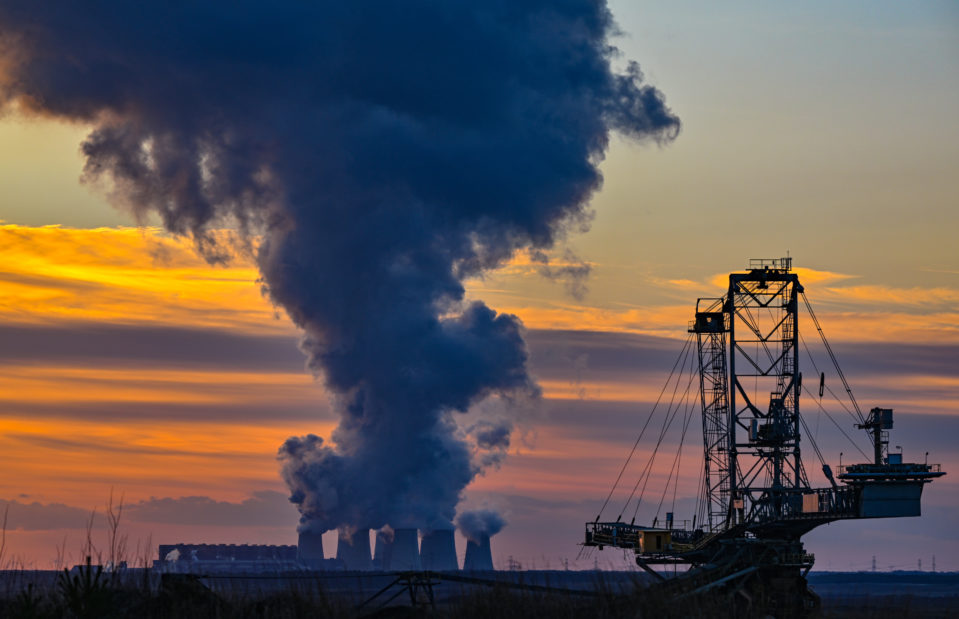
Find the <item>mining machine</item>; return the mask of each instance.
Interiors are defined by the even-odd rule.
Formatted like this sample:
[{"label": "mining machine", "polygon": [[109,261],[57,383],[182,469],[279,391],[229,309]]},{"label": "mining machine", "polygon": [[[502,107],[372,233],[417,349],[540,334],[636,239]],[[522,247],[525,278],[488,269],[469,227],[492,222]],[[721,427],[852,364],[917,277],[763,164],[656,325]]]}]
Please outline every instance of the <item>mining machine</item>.
[{"label": "mining machine", "polygon": [[[698,507],[691,520],[676,521],[671,512],[647,525],[625,520],[622,512],[615,521],[602,521],[602,513],[586,524],[585,548],[622,548],[635,554],[636,564],[660,580],[660,591],[677,599],[708,593],[730,597],[723,613],[746,616],[770,613],[776,616],[804,616],[815,612],[819,599],[807,588],[805,578],[815,558],[803,548],[802,536],[820,525],[839,520],[919,516],[923,486],[944,474],[938,464],[903,462],[902,453],[889,453],[889,431],[893,426],[893,410],[875,407],[863,415],[788,258],[751,260],[747,272],[730,273],[727,292],[720,298],[699,298],[687,341],[691,383],[698,377],[699,405],[702,415],[703,461]],[[871,461],[838,466],[835,475],[806,430],[828,486],[812,487],[801,455],[801,437],[806,423],[799,410],[802,391],[819,407],[825,388],[825,372],[817,372],[811,388],[803,382],[799,349],[806,346],[799,333],[800,304],[804,305],[846,394],[841,403],[853,417],[855,428],[866,431],[872,447]],[[673,567],[674,578],[664,578],[662,566]],[[625,464],[612,490],[624,476]],[[678,476],[678,465],[669,473]]]}]

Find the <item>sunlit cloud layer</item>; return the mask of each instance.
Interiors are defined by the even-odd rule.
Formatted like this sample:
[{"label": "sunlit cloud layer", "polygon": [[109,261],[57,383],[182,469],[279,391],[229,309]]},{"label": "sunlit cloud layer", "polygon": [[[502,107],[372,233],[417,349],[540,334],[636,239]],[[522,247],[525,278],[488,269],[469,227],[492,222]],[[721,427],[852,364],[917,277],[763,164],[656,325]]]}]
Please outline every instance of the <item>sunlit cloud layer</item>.
[{"label": "sunlit cloud layer", "polygon": [[[226,233],[221,233],[223,247],[232,248],[233,261],[225,266],[211,266],[198,257],[189,239],[172,237],[156,228],[118,228],[80,229],[0,225],[0,317],[7,321],[55,324],[69,319],[118,324],[162,324],[238,330],[247,333],[294,333],[291,324],[259,293],[258,274],[247,247]],[[575,303],[553,284],[538,277],[542,266],[523,253],[502,270],[485,279],[470,282],[469,295],[486,299],[500,310],[520,316],[528,328],[609,331],[683,337],[697,296],[721,296],[727,285],[727,274],[718,274],[703,282],[646,277],[644,282],[674,302],[636,305],[590,297]],[[807,293],[830,337],[840,340],[872,341],[959,342],[959,287],[899,288],[861,282],[862,277],[798,267],[796,271],[807,287]],[[577,264],[562,255],[550,258],[550,265],[558,270]],[[596,267],[591,279],[602,284],[603,265],[589,265]],[[529,294],[530,286],[543,286],[550,294]]]},{"label": "sunlit cloud layer", "polygon": [[[858,276],[798,267],[794,269],[806,289],[806,293],[829,338],[838,341],[888,341],[932,343],[959,342],[959,289],[942,286],[902,288],[875,284],[861,284]],[[686,327],[694,312],[696,298],[722,297],[728,287],[728,273],[717,274],[703,281],[642,276],[643,283],[658,292],[659,303],[636,305],[589,297],[586,302],[574,302],[558,295],[534,296],[527,293],[522,278],[534,275],[530,270],[519,269],[514,273],[505,271],[483,281],[475,282],[472,291],[476,296],[493,301],[499,309],[520,315],[530,328],[579,330],[586,328],[596,330],[655,335],[677,338],[686,337]],[[592,278],[600,281],[604,276],[603,265],[597,265]],[[803,308],[800,320],[810,321]]]},{"label": "sunlit cloud layer", "polygon": [[[256,283],[258,274],[251,260],[238,249],[229,267],[214,267],[204,262],[193,250],[191,241],[181,238],[172,238],[153,228],[68,229],[57,226],[37,227],[2,225],[0,230],[0,315],[5,321],[53,323],[66,320],[84,320],[123,324],[170,324],[239,329],[249,332],[278,332],[291,329],[288,322],[277,320],[275,311],[262,296]],[[224,246],[231,246],[224,232]]]}]

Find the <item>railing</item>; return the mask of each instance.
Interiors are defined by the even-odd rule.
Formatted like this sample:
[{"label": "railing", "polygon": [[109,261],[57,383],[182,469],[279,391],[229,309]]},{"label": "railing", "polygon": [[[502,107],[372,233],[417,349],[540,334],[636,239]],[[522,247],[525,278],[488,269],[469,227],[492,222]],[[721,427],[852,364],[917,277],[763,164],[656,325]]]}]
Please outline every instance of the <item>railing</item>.
[{"label": "railing", "polygon": [[586,545],[605,546],[624,548],[635,548],[639,546],[639,532],[643,528],[623,523],[587,523],[586,540]]},{"label": "railing", "polygon": [[749,264],[749,270],[761,270],[767,268],[775,270],[782,270],[787,271],[791,270],[792,258],[790,257],[782,257],[784,258],[772,259],[750,259]]},{"label": "railing", "polygon": [[791,494],[783,497],[781,516],[777,516],[776,511],[772,503],[764,503],[759,506],[755,522],[759,524],[771,523],[780,520],[837,519],[853,517],[858,513],[857,494],[856,489],[852,487],[841,487],[839,488],[822,488],[809,491]]},{"label": "railing", "polygon": [[802,552],[798,553],[789,553],[782,555],[779,559],[779,564],[784,565],[800,566],[804,567],[813,565],[815,561],[815,555],[811,553]]},{"label": "railing", "polygon": [[890,464],[859,463],[859,464],[841,465],[837,467],[837,473],[839,476],[852,474],[869,475],[908,474],[941,473],[941,464],[912,463]]},{"label": "railing", "polygon": [[[660,555],[665,554],[685,553],[702,547],[713,539],[729,532],[726,528],[711,533],[700,528],[693,530],[686,527],[690,521],[679,521],[683,523],[683,528],[657,528],[614,522],[592,522],[586,523],[585,545],[602,547],[606,546],[633,550],[638,554]],[[654,549],[644,548],[643,534],[661,535],[666,533],[670,534],[668,540],[662,548],[657,547]],[[652,541],[647,538],[644,543],[648,544]]]}]

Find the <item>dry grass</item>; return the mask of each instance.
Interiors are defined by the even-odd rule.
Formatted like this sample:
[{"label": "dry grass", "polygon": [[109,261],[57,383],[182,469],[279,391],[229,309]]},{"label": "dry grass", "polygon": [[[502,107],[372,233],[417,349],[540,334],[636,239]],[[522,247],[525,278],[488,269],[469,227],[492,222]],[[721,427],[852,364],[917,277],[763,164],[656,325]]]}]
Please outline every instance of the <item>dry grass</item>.
[{"label": "dry grass", "polygon": [[[268,593],[248,591],[216,592],[203,585],[199,579],[183,575],[167,575],[161,578],[122,579],[91,563],[71,572],[63,572],[45,583],[30,583],[26,573],[18,588],[8,588],[5,594],[0,594],[0,617],[35,618],[89,618],[134,617],[138,619],[168,618],[237,618],[292,619],[321,617],[339,619],[428,617],[467,619],[567,619],[587,617],[593,619],[640,619],[654,617],[758,617],[765,614],[736,607],[729,597],[720,595],[677,601],[658,595],[656,589],[637,587],[635,591],[623,593],[600,589],[595,597],[552,592],[514,590],[503,587],[476,587],[463,589],[461,594],[438,602],[436,607],[397,605],[380,608],[357,608],[355,602],[343,596],[328,595],[322,586],[321,577],[306,587],[291,584],[288,588]],[[893,616],[908,619],[957,616],[959,597],[941,598],[910,596],[885,596],[824,600],[822,615],[825,619],[868,619]]]}]

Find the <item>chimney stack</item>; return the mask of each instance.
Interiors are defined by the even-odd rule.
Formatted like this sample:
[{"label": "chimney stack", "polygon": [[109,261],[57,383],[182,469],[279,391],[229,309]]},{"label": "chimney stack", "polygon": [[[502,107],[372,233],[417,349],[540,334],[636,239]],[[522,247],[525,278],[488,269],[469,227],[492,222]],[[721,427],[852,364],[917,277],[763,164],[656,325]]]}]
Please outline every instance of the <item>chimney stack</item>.
[{"label": "chimney stack", "polygon": [[392,547],[392,555],[390,561],[390,569],[394,571],[400,571],[421,570],[421,565],[418,547],[418,538],[416,529],[407,528],[405,529],[395,529]]},{"label": "chimney stack", "polygon": [[458,571],[458,565],[455,548],[454,529],[437,529],[430,531],[424,532],[421,545],[420,556],[423,569],[437,571]]},{"label": "chimney stack", "polygon": [[336,558],[341,561],[346,570],[367,571],[372,568],[371,564],[369,534],[369,530],[361,528],[354,532],[351,538],[346,531],[341,529],[339,533]]},{"label": "chimney stack", "polygon": [[464,571],[494,571],[491,553],[490,536],[487,534],[480,534],[478,540],[467,539],[466,553],[463,567]]},{"label": "chimney stack", "polygon": [[309,567],[317,568],[321,566],[324,559],[324,554],[322,538],[322,533],[309,530],[299,532],[297,551],[297,559],[300,563]]}]

